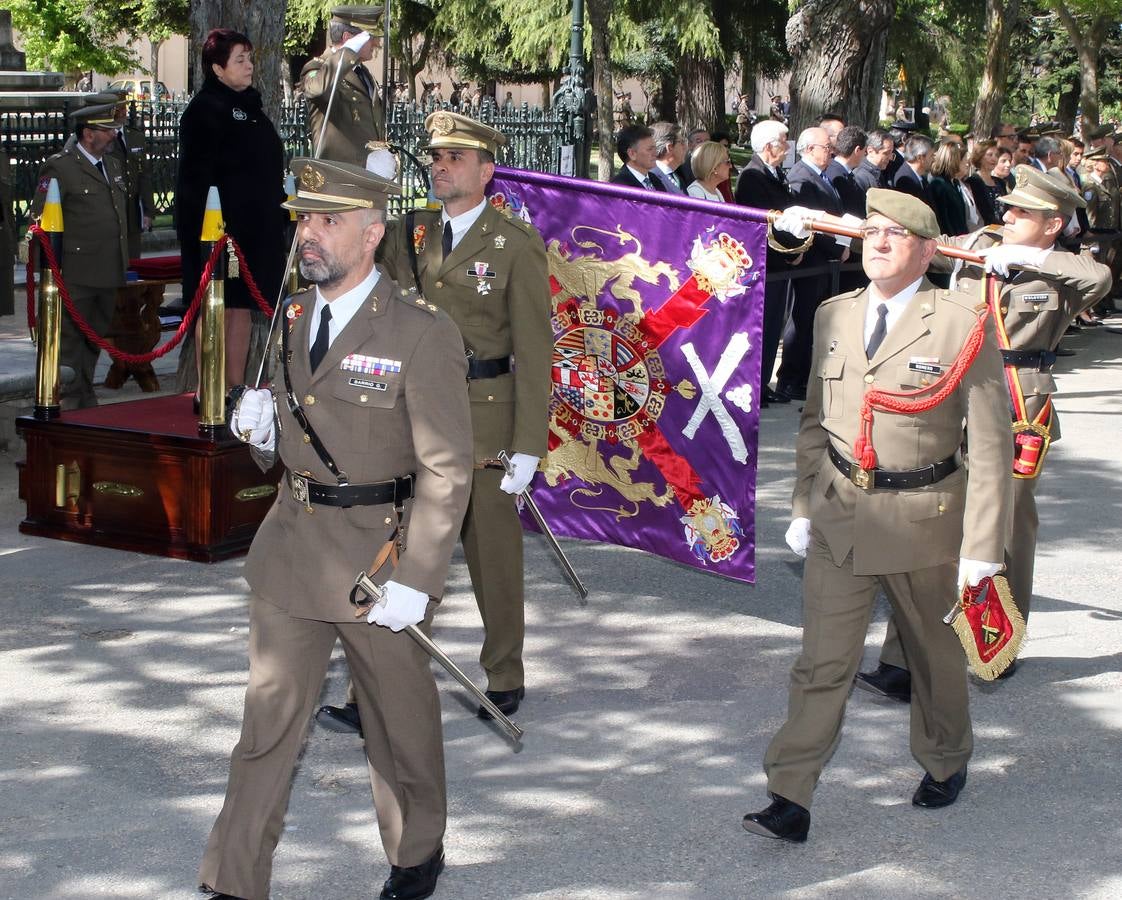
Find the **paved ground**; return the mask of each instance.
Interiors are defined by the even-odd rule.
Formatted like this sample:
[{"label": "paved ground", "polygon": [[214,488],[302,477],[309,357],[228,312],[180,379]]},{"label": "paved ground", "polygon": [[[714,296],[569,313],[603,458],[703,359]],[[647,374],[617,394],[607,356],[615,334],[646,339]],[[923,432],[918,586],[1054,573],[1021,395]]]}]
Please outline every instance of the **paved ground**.
[{"label": "paved ground", "polygon": [[[852,699],[843,739],[816,795],[811,841],[799,848],[750,836],[739,827],[742,814],[765,806],[761,755],[784,714],[786,678],[800,639],[799,565],[783,546],[797,416],[792,406],[764,411],[760,465],[758,583],[754,588],[717,580],[627,549],[568,541],[565,546],[593,589],[590,605],[580,609],[538,537],[528,539],[528,698],[517,718],[527,732],[520,753],[472,713],[459,686],[442,677],[451,810],[440,898],[590,898],[680,900],[699,898],[1116,898],[1122,895],[1122,842],[1118,821],[1122,686],[1122,601],[1114,553],[1122,508],[1122,460],[1117,449],[1122,408],[1122,335],[1099,329],[1070,340],[1079,355],[1060,361],[1064,440],[1053,449],[1041,493],[1043,543],[1025,663],[1013,680],[972,690],[978,748],[962,800],[948,811],[924,812],[908,803],[920,774],[907,749],[907,710],[858,692]],[[0,457],[0,686],[0,898],[190,898],[205,837],[221,803],[246,677],[246,610],[240,560],[209,566],[25,537],[16,530],[23,511],[16,494],[15,451]],[[386,868],[372,815],[365,765],[357,739],[313,728],[298,773],[273,879],[275,900],[375,897]],[[434,635],[475,677],[480,628],[462,558],[457,557]],[[323,697],[340,698],[346,677],[335,663]],[[885,624],[882,608],[868,637],[870,665]],[[18,324],[0,333],[0,355],[21,338]]]}]

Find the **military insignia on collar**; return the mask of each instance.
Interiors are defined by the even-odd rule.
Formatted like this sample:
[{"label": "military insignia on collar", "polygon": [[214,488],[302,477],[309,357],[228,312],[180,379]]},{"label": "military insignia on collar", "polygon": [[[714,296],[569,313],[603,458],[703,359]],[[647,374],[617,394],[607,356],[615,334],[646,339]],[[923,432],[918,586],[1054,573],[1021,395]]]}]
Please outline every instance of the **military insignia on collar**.
[{"label": "military insignia on collar", "polygon": [[238,107],[234,107],[232,111],[233,118],[238,121],[246,121],[248,117],[246,113]]},{"label": "military insignia on collar", "polygon": [[300,182],[301,186],[309,190],[317,191],[325,185],[325,180],[324,176],[309,164],[305,166],[300,175]]},{"label": "military insignia on collar", "polygon": [[287,308],[285,313],[286,317],[289,321],[289,330],[291,331],[294,326],[296,321],[303,313],[303,308],[301,304],[295,303],[291,303]]},{"label": "military insignia on collar", "polygon": [[415,252],[418,253],[423,252],[425,246],[426,226],[422,224],[416,226],[413,230],[412,239]]},{"label": "military insignia on collar", "polygon": [[445,136],[450,134],[456,130],[455,121],[448,115],[444,113],[439,113],[433,116],[431,123],[431,133],[435,136]]},{"label": "military insignia on collar", "polygon": [[494,241],[494,245],[496,249],[504,249],[506,240],[505,236],[500,234],[495,236]]}]

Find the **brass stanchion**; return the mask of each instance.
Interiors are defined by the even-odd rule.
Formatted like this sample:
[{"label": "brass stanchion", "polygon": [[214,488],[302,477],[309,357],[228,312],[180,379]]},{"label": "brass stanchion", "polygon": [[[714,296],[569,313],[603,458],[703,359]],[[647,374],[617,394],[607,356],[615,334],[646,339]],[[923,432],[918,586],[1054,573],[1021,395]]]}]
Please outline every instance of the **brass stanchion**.
[{"label": "brass stanchion", "polygon": [[[227,253],[220,253],[214,267],[201,310],[199,395],[200,399],[199,432],[201,436],[217,438],[225,427],[225,338],[224,285],[227,267]],[[211,185],[209,189],[200,238],[203,260],[209,259],[214,247],[225,235],[217,187]]]},{"label": "brass stanchion", "polygon": [[[35,419],[48,420],[60,416],[60,354],[62,301],[58,285],[48,263],[45,252],[39,251],[39,285],[37,311],[36,397],[33,415]],[[62,262],[63,217],[58,182],[53,177],[49,183],[47,194],[39,224],[43,231],[48,233],[51,247],[58,262]]]}]

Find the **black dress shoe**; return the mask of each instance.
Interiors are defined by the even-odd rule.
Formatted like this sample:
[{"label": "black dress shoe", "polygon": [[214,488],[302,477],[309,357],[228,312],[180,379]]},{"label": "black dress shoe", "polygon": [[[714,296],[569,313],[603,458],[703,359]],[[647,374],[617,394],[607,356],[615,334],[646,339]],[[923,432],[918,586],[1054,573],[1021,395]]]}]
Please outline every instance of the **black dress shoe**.
[{"label": "black dress shoe", "polygon": [[783,385],[779,387],[777,394],[787,398],[788,401],[793,400],[801,401],[805,402],[807,389],[805,385],[800,386],[796,385]]},{"label": "black dress shoe", "polygon": [[745,815],[741,824],[747,831],[766,837],[778,839],[794,843],[806,842],[810,823],[810,814],[808,810],[778,795],[773,795],[774,799],[770,806],[761,812]]},{"label": "black dress shoe", "polygon": [[319,723],[330,730],[341,733],[357,733],[361,738],[363,734],[359,712],[356,703],[349,703],[341,707],[327,705],[323,706],[317,711],[316,718]]},{"label": "black dress shoe", "polygon": [[769,388],[765,387],[763,391],[763,405],[772,403],[781,404],[785,404],[790,402],[791,398],[784,394],[774,391]]},{"label": "black dress shoe", "polygon": [[866,673],[859,673],[856,678],[856,686],[875,694],[905,703],[910,703],[911,695],[911,684],[910,673],[905,669],[881,662],[875,671]]},{"label": "black dress shoe", "polygon": [[933,809],[946,807],[954,803],[966,782],[967,769],[965,765],[961,771],[952,775],[945,781],[936,781],[929,773],[925,774],[912,799],[913,805],[924,808]]},{"label": "black dress shoe", "polygon": [[1076,355],[1076,351],[1072,350],[1062,347],[1058,347],[1053,351],[1057,357],[1071,357]]},{"label": "black dress shoe", "polygon": [[199,891],[206,895],[205,900],[244,900],[244,898],[229,894],[216,892],[205,886],[200,886]]},{"label": "black dress shoe", "polygon": [[430,859],[416,866],[409,867],[391,866],[390,876],[386,881],[379,896],[383,900],[421,900],[429,897],[434,893],[438,877],[444,869],[445,861],[443,848],[439,847]]},{"label": "black dress shoe", "polygon": [[[506,691],[486,691],[485,694],[503,714],[508,716],[519,710],[520,702],[525,697],[525,690],[523,686],[515,689]],[[477,711],[478,717],[488,720],[493,717],[484,707],[480,706]]]}]

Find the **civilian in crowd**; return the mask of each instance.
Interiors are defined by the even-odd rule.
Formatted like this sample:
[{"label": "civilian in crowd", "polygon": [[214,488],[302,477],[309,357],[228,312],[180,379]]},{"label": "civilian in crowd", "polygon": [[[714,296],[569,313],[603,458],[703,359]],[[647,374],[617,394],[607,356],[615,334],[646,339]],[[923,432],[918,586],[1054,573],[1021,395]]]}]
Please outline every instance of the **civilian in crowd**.
[{"label": "civilian in crowd", "polygon": [[865,159],[854,169],[854,178],[866,193],[871,188],[885,186],[885,172],[895,155],[895,148],[892,137],[888,131],[877,129],[867,134]]},{"label": "civilian in crowd", "polygon": [[667,192],[661,180],[651,177],[651,171],[656,167],[656,155],[655,144],[652,130],[642,125],[628,125],[619,131],[616,137],[617,153],[624,165],[611,180],[611,183],[653,191]]},{"label": "civilian in crowd", "polygon": [[1031,155],[1028,163],[1041,172],[1046,172],[1050,169],[1060,167],[1062,159],[1062,155],[1060,142],[1057,138],[1049,136],[1039,138],[1033,146]]},{"label": "civilian in crowd", "polygon": [[[737,172],[735,165],[730,164],[728,177],[717,185],[718,191],[727,202],[733,202],[733,194],[732,190],[733,184],[732,178]],[[723,145],[727,150],[731,150],[732,141],[728,133],[716,131],[711,133],[711,141]]]},{"label": "civilian in crowd", "polygon": [[1035,141],[1029,134],[1022,132],[1016,136],[1016,141],[1013,153],[1014,168],[1017,165],[1031,165],[1030,161],[1032,158]]},{"label": "civilian in crowd", "polygon": [[918,197],[932,207],[928,180],[928,176],[934,150],[934,145],[930,138],[924,135],[913,134],[906,140],[902,153],[905,162],[897,171],[891,182],[891,187]]},{"label": "civilian in crowd", "polygon": [[656,164],[651,173],[653,178],[659,179],[668,193],[680,195],[686,193],[675,170],[683,163],[686,155],[686,145],[681,127],[673,123],[662,121],[652,125],[652,135],[654,140],[656,156]]},{"label": "civilian in crowd", "polygon": [[[931,169],[931,180],[929,186],[932,207],[936,213],[941,233],[949,235],[961,235],[970,232],[967,209],[964,196],[965,189],[959,190],[966,170],[963,147],[959,143],[946,142],[939,145],[934,152]],[[975,218],[978,212],[974,209]]]},{"label": "civilian in crowd", "polygon": [[708,129],[702,128],[696,128],[688,133],[687,152],[686,157],[677,170],[680,185],[685,189],[694,179],[691,163],[691,156],[694,150],[701,144],[710,140],[710,133]]},{"label": "civilian in crowd", "polygon": [[827,174],[840,197],[844,211],[863,219],[865,215],[865,189],[856,180],[855,171],[866,158],[867,135],[863,130],[855,126],[844,126],[834,138],[835,157],[827,168]]},{"label": "civilian in crowd", "polygon": [[[1003,179],[995,178],[993,172],[998,160],[999,150],[993,141],[978,142],[970,156],[970,165],[974,171],[966,178],[966,185],[970,189],[982,225],[999,225],[1003,219],[996,202],[1007,191]],[[1011,159],[1011,155],[1005,150],[1007,159]]]},{"label": "civilian in crowd", "polygon": [[695,179],[688,187],[686,193],[693,197],[714,202],[727,202],[717,188],[720,183],[729,179],[732,166],[728,148],[721,144],[710,141],[702,144],[692,153],[691,162]]}]

